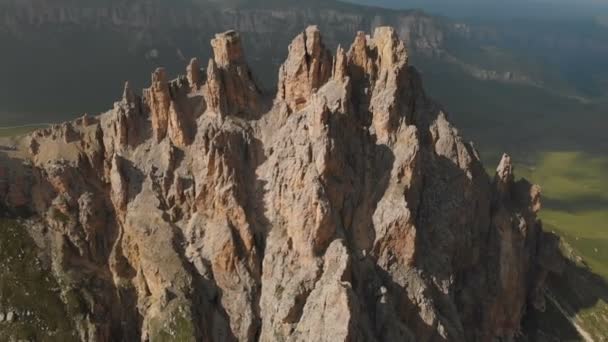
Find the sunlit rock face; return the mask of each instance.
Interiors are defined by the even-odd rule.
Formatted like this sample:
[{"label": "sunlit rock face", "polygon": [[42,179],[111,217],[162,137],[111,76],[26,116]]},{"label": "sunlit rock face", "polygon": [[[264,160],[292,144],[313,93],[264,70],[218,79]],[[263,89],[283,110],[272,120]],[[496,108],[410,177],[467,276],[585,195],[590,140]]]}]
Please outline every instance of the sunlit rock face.
[{"label": "sunlit rock face", "polygon": [[21,139],[14,151],[0,152],[0,201],[11,213],[25,208],[31,219],[48,226],[41,239],[63,293],[80,299],[79,313],[72,313],[79,339],[87,341],[238,341],[486,341],[515,338],[528,303],[537,302],[546,271],[537,260],[543,245],[541,222],[535,217],[540,207],[540,189],[524,181],[515,182],[510,157],[504,155],[493,182],[487,175],[473,146],[462,138],[443,111],[425,95],[419,73],[408,64],[406,46],[391,27],[380,27],[372,34],[358,33],[351,48],[329,52],[317,27],[309,27],[294,39],[279,74],[278,95],[273,99],[261,93],[249,69],[239,33],[230,31],[216,35],[212,42],[214,54],[205,71],[193,58],[184,77],[169,81],[163,68],[152,73],[152,85],[139,96],[126,84],[123,98],[106,113],[33,133]]}]

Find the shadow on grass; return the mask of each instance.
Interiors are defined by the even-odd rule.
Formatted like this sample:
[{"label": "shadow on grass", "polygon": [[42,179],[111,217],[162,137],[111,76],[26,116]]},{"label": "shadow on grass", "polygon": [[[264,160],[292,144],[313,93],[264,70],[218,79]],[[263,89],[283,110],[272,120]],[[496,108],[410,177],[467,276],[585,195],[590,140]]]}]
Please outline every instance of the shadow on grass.
[{"label": "shadow on grass", "polygon": [[[602,277],[594,273],[586,266],[560,253],[558,262],[562,263],[562,273],[552,273],[547,276],[546,304],[546,310],[542,312],[532,308],[527,313],[523,321],[523,327],[524,336],[520,341],[583,341],[590,337],[594,340],[602,340],[608,336],[608,282]],[[554,233],[546,233],[552,235],[557,238]]]},{"label": "shadow on grass", "polygon": [[543,199],[543,205],[548,208],[559,211],[570,212],[597,211],[608,210],[608,199],[602,196],[594,195],[587,195],[583,197],[577,197],[571,200],[561,199],[544,196]]}]

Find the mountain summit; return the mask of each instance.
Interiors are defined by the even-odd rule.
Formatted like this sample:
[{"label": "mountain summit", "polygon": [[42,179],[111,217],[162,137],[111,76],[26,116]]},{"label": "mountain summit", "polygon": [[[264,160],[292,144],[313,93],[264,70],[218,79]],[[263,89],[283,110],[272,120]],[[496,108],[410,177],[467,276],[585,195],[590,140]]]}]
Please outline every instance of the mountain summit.
[{"label": "mountain summit", "polygon": [[78,341],[467,341],[511,340],[519,334],[522,317],[529,306],[544,307],[543,284],[546,273],[558,267],[550,256],[557,251],[536,216],[540,208],[540,189],[524,180],[515,181],[510,156],[504,155],[493,181],[486,173],[473,146],[462,138],[443,110],[425,95],[419,73],[409,65],[406,46],[391,27],[378,27],[371,36],[360,31],[347,51],[340,46],[334,54],[328,50],[318,29],[312,25],[294,39],[278,76],[277,95],[263,94],[248,66],[239,34],[234,30],[216,35],[211,44],[215,55],[202,70],[198,59],[191,60],[186,75],[170,81],[162,68],[153,72],[151,86],[139,97],[127,83],[122,99],[110,111],[95,117],[88,116],[30,134],[0,152],[0,203],[11,213],[25,218],[21,221],[42,251],[40,257],[56,277]]}]

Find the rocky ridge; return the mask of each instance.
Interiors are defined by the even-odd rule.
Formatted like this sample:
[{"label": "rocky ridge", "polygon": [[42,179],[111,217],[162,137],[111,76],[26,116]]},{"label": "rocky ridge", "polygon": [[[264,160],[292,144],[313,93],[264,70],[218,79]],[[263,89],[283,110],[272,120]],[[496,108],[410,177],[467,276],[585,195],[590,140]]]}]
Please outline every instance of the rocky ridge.
[{"label": "rocky ridge", "polygon": [[293,39],[286,62],[280,67],[278,93],[272,100],[260,91],[247,64],[238,32],[219,33],[212,42],[214,57],[203,71],[195,58],[189,64],[186,76],[170,81],[162,68],[153,72],[151,86],[138,97],[127,83],[122,99],[108,112],[35,132],[19,141],[16,151],[0,151],[0,207],[47,227],[37,237],[65,298],[78,298],[79,306],[67,306],[82,341],[402,341],[465,341],[512,340],[518,336],[524,313],[530,305],[543,309],[543,282],[548,272],[560,269],[544,256],[551,255],[556,244],[548,242],[539,219],[540,189],[524,180],[515,181],[511,159],[505,154],[492,181],[487,175],[472,144],[464,141],[443,110],[425,95],[419,73],[409,65],[406,46],[392,27],[378,27],[372,36],[359,32],[348,52],[340,47],[334,55],[327,48],[317,27],[312,26]]}]

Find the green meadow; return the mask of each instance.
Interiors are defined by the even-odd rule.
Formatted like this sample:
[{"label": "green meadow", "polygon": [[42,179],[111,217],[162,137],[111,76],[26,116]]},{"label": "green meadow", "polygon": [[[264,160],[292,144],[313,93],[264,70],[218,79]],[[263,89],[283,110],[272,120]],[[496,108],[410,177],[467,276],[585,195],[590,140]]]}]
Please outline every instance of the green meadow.
[{"label": "green meadow", "polygon": [[65,342],[78,340],[72,322],[68,317],[67,311],[62,299],[58,284],[47,268],[49,266],[43,266],[38,255],[39,251],[35,243],[21,224],[12,220],[0,218],[0,311],[5,319],[8,313],[12,312],[12,322],[0,322],[0,341],[58,341]]},{"label": "green meadow", "polygon": [[36,124],[32,125],[19,126],[9,127],[0,127],[0,138],[16,136],[26,134],[37,129],[44,128],[48,126],[46,125],[41,125]]},{"label": "green meadow", "polygon": [[536,164],[517,164],[516,174],[542,186],[543,190],[543,208],[541,216],[547,230],[554,230],[568,242],[583,259],[594,272],[608,278],[608,157],[601,157],[578,152],[547,152],[539,155]]}]

